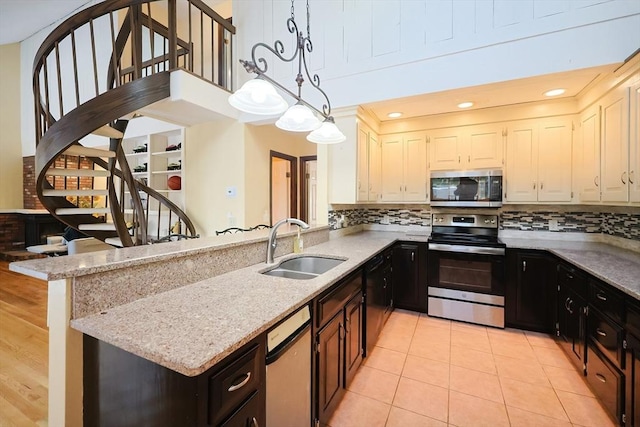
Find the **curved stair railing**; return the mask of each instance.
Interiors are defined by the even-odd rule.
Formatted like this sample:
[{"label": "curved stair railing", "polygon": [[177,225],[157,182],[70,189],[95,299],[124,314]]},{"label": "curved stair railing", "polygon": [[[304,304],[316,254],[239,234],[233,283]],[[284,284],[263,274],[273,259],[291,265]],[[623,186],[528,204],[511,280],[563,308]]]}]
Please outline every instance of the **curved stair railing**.
[{"label": "curved stair railing", "polygon": [[[137,112],[147,106],[170,96],[170,71],[182,69],[224,89],[231,90],[231,43],[235,28],[200,0],[109,0],[83,10],[66,20],[47,37],[36,54],[33,71],[36,127],[36,191],[43,206],[59,220],[85,234],[119,246],[130,246],[169,240],[166,236],[196,237],[195,227],[184,211],[164,196],[133,177],[121,145],[129,120],[135,120]],[[104,142],[99,148],[86,142],[97,136]]]}]

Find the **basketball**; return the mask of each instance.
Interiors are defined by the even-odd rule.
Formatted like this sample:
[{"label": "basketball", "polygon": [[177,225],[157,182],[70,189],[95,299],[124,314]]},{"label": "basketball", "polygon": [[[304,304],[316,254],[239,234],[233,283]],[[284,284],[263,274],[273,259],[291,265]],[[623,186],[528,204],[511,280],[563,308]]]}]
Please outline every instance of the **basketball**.
[{"label": "basketball", "polygon": [[174,190],[180,190],[181,188],[181,177],[179,176],[172,176],[168,178],[167,185],[169,189]]}]

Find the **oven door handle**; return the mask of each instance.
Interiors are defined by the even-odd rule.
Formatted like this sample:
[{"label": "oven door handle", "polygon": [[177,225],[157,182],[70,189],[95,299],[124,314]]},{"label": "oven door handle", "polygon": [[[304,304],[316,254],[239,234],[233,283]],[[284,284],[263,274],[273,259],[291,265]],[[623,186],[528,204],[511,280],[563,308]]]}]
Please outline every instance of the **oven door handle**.
[{"label": "oven door handle", "polygon": [[500,256],[505,255],[505,248],[491,247],[472,246],[462,245],[457,245],[437,243],[428,243],[428,250],[459,253],[478,254],[492,255],[496,255]]}]

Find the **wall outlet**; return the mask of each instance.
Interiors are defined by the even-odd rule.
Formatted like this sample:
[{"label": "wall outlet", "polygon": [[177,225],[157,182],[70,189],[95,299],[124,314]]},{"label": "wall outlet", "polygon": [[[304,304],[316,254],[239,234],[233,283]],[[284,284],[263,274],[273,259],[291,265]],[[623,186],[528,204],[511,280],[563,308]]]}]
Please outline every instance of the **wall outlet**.
[{"label": "wall outlet", "polygon": [[552,219],[550,221],[549,219],[548,225],[549,231],[559,231],[559,229],[558,220]]},{"label": "wall outlet", "polygon": [[381,225],[382,224],[388,225],[389,223],[389,217],[388,215],[384,215],[381,221]]}]

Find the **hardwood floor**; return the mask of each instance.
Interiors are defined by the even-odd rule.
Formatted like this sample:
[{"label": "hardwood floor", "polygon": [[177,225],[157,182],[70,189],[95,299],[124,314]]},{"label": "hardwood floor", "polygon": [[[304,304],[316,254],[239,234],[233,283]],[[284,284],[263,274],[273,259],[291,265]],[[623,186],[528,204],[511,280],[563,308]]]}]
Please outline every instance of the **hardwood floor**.
[{"label": "hardwood floor", "polygon": [[47,307],[47,282],[9,271],[7,262],[0,261],[0,427],[19,426],[47,426],[48,386],[48,330],[46,325]]}]

